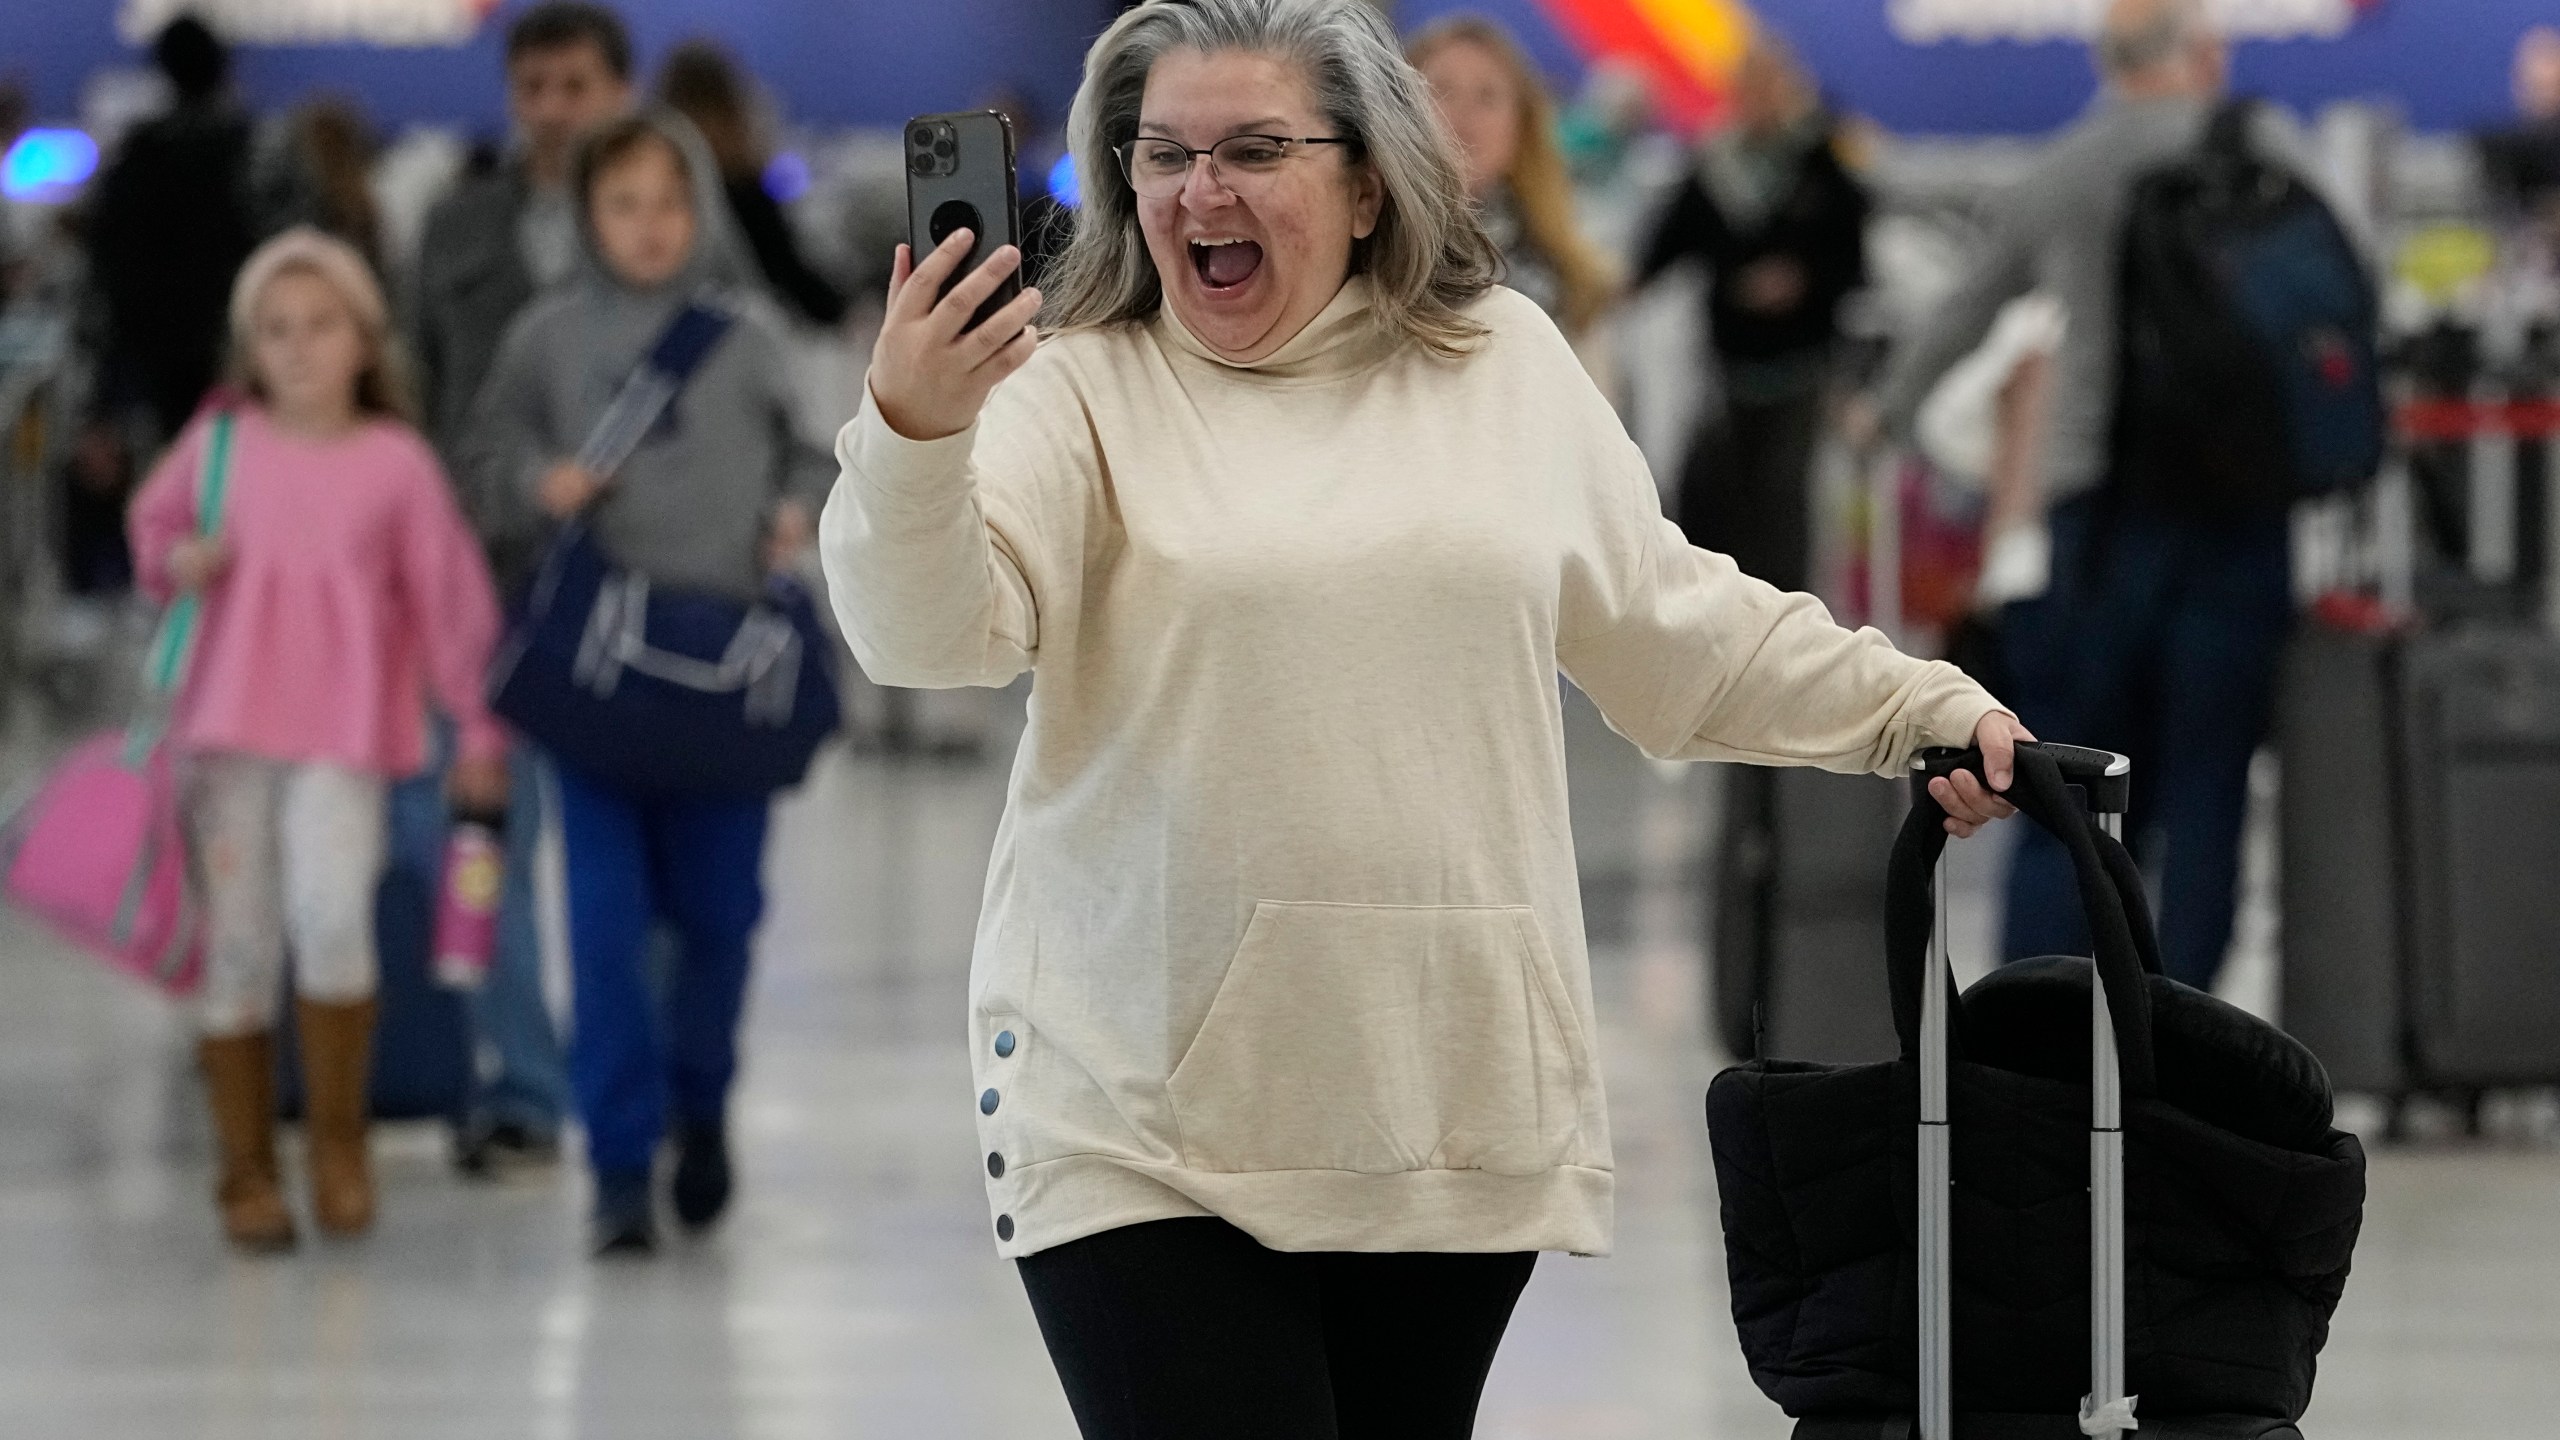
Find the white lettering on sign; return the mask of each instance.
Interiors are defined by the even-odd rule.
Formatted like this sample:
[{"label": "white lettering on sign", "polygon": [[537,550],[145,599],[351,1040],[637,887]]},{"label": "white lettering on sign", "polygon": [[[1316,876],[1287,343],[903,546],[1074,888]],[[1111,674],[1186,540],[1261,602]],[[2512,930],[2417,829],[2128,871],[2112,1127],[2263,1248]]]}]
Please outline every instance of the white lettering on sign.
[{"label": "white lettering on sign", "polygon": [[[1908,43],[2034,41],[2088,38],[2097,31],[2108,0],[1887,0],[1888,21],[1897,36]],[[2347,31],[2372,4],[2372,0],[2206,0],[2206,7],[2223,33],[2234,38],[2275,39],[2337,36]]]},{"label": "white lettering on sign", "polygon": [[453,46],[468,42],[497,0],[121,0],[117,24],[121,34],[129,43],[145,44],[171,21],[186,13],[196,15],[227,40],[251,45],[364,44],[387,46]]}]

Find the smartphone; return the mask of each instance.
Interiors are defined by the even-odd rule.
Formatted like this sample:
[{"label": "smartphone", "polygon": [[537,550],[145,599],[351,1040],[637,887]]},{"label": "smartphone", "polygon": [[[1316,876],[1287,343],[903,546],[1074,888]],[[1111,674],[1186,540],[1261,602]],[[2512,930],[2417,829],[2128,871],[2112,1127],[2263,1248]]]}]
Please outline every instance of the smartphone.
[{"label": "smartphone", "polygon": [[[905,130],[910,246],[918,264],[955,231],[966,228],[975,236],[973,249],[942,287],[943,294],[1002,246],[1022,244],[1015,144],[1010,122],[1003,114],[992,110],[921,116],[909,121]],[[1018,268],[979,309],[967,328],[974,328],[1021,294],[1022,278]]]}]

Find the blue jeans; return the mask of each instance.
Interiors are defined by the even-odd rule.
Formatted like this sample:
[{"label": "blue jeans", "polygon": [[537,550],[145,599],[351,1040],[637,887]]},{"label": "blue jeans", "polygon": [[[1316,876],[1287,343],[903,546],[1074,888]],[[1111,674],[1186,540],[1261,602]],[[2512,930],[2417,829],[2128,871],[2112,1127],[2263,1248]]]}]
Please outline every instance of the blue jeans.
[{"label": "blue jeans", "polygon": [[473,998],[473,1020],[483,1058],[474,1109],[484,1121],[512,1123],[545,1137],[557,1134],[568,1107],[568,1080],[561,1044],[544,996],[536,875],[540,841],[546,821],[546,762],[531,744],[519,743],[509,756],[510,783],[505,862],[496,944],[488,977]]},{"label": "blue jeans", "polygon": [[[2046,595],[2012,605],[2003,620],[2003,647],[2012,693],[2005,698],[2040,738],[2122,752],[2133,758],[2133,804],[2124,833],[2158,875],[2163,966],[2174,979],[2209,989],[2230,942],[2236,912],[2249,761],[2268,731],[2278,664],[2292,618],[2289,523],[2281,516],[2244,525],[2196,526],[2088,495],[2056,506],[2052,514],[2053,574]],[[2003,948],[2006,958],[2089,953],[2090,942],[2068,857],[2056,841],[2034,831],[2021,836],[2009,878]]]},{"label": "blue jeans", "polygon": [[[542,763],[533,748],[520,745],[510,757],[511,783],[503,885],[494,953],[485,983],[467,998],[474,1039],[473,1092],[466,1102],[464,1121],[507,1121],[543,1136],[556,1135],[567,1107],[567,1079],[559,1043],[543,994],[535,877],[536,860],[544,810],[540,781]],[[444,791],[453,749],[452,727],[439,718],[432,735],[429,764],[422,773],[393,787],[389,799],[392,865],[415,870],[432,896],[440,889],[449,820]]]},{"label": "blue jeans", "polygon": [[[571,1075],[588,1136],[590,1163],[600,1177],[647,1176],[671,1117],[693,1124],[721,1122],[734,1076],[752,936],[764,909],[760,870],[770,807],[765,797],[641,801],[563,766],[557,768],[575,988]],[[648,973],[651,922],[662,919],[675,931],[682,949],[662,1003]]]}]

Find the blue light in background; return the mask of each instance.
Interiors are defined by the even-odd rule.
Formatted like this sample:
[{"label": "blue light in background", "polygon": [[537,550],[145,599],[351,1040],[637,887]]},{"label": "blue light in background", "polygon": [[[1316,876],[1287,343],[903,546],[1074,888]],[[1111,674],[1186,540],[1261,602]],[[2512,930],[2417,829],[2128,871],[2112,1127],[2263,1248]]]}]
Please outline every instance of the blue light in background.
[{"label": "blue light in background", "polygon": [[1047,188],[1051,198],[1067,208],[1076,208],[1080,202],[1080,190],[1072,153],[1060,157],[1047,175]]},{"label": "blue light in background", "polygon": [[796,152],[786,151],[775,156],[763,172],[762,185],[768,195],[780,204],[792,204],[808,192],[812,182],[810,169],[804,157]]},{"label": "blue light in background", "polygon": [[14,201],[41,203],[66,199],[97,171],[98,149],[94,141],[80,130],[39,128],[25,131],[0,159],[0,194]]}]

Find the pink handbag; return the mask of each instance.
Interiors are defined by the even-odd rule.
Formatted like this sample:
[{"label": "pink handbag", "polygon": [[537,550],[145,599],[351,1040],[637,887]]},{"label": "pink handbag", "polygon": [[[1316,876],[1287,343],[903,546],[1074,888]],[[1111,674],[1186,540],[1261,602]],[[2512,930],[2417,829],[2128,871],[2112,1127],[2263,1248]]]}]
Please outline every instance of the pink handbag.
[{"label": "pink handbag", "polygon": [[192,992],[201,977],[201,925],[185,879],[186,854],[178,815],[177,786],[167,747],[155,744],[131,760],[125,734],[107,734],[84,741],[53,771],[28,803],[0,829],[0,889],[10,904],[118,970],[149,981],[175,996]]},{"label": "pink handbag", "polygon": [[[200,630],[202,601],[191,591],[172,604],[156,637],[146,674],[147,697],[134,724],[124,731],[94,737],[80,744],[0,826],[0,898],[118,970],[148,981],[174,996],[192,993],[202,978],[201,920],[190,888],[174,762],[163,739]],[[199,482],[199,534],[210,537],[218,530],[231,453],[233,417],[217,415]]]}]

